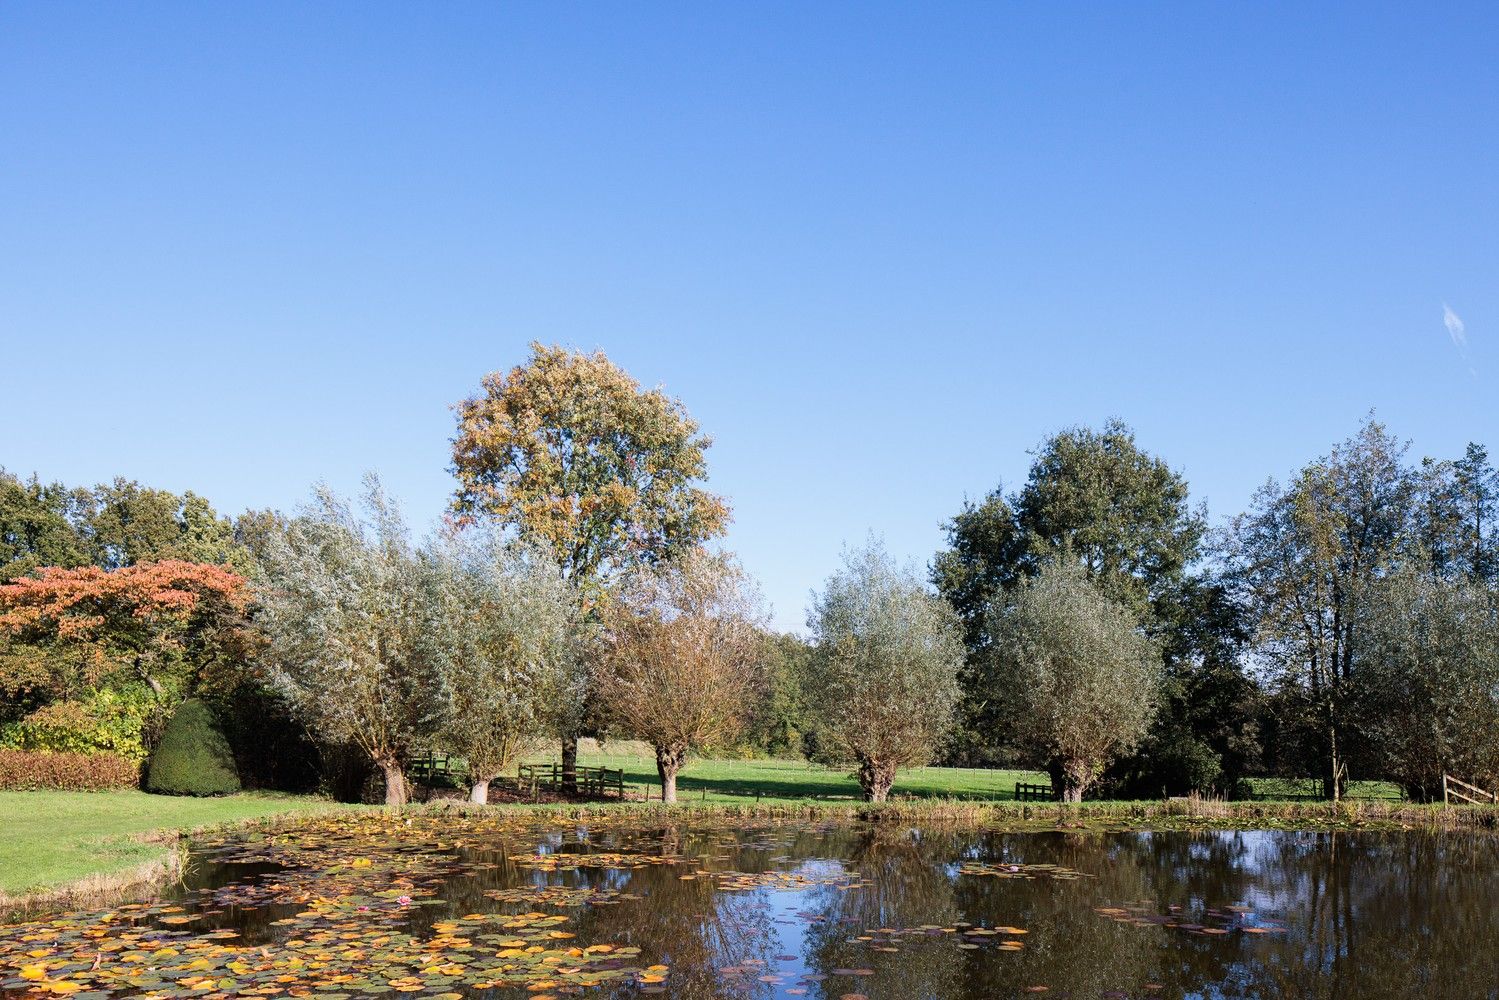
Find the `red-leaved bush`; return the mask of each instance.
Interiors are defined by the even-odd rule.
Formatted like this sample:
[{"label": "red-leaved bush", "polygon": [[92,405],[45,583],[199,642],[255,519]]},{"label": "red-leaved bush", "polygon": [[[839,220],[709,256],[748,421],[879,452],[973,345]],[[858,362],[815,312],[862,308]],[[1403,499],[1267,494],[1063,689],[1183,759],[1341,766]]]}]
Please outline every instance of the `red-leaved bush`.
[{"label": "red-leaved bush", "polygon": [[17,790],[53,789],[70,790],[97,790],[138,786],[140,767],[138,763],[120,755],[109,753],[85,754],[80,753],[13,750],[0,749],[0,789]]}]

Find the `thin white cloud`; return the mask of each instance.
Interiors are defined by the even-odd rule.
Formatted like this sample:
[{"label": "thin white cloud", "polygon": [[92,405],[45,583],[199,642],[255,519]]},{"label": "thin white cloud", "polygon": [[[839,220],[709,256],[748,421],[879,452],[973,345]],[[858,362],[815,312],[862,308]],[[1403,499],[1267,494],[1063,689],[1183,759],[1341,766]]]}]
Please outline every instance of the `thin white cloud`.
[{"label": "thin white cloud", "polygon": [[1460,317],[1444,301],[1443,306],[1443,323],[1449,334],[1454,345],[1466,356],[1467,342],[1465,325]]},{"label": "thin white cloud", "polygon": [[1476,378],[1477,373],[1469,355],[1468,342],[1465,325],[1463,321],[1447,303],[1443,301],[1443,323],[1455,348],[1472,376]]}]

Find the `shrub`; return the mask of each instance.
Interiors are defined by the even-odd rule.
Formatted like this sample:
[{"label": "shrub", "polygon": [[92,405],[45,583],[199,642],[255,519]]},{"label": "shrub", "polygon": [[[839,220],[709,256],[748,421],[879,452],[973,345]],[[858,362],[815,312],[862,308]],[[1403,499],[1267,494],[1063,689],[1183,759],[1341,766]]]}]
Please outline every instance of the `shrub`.
[{"label": "shrub", "polygon": [[164,731],[161,741],[149,763],[146,785],[149,791],[167,794],[204,796],[230,794],[240,790],[240,782],[231,749],[211,709],[201,700],[189,699],[178,708]]},{"label": "shrub", "polygon": [[64,790],[97,790],[130,787],[138,785],[140,768],[137,762],[118,754],[106,753],[87,754],[83,753],[0,749],[0,789],[17,790],[57,789]]},{"label": "shrub", "polygon": [[21,720],[0,728],[0,747],[24,750],[66,752],[86,754],[111,753],[142,762],[146,757],[146,732],[154,704],[148,692],[103,690],[93,693],[84,699],[53,702],[34,711]]}]

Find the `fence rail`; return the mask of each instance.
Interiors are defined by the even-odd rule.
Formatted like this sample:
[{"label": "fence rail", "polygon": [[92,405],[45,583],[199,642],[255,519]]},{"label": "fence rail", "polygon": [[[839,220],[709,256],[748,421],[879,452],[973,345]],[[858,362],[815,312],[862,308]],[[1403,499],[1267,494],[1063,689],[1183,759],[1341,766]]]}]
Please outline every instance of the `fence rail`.
[{"label": "fence rail", "polygon": [[1054,790],[1051,785],[1036,784],[1015,782],[1014,799],[1018,801],[1050,801],[1056,797]]},{"label": "fence rail", "polygon": [[[575,768],[577,790],[583,796],[603,798],[611,794],[623,800],[625,794],[623,769],[579,766]],[[564,785],[564,770],[559,763],[523,764],[517,768],[517,781],[523,788],[527,788],[534,795],[540,788],[559,789]]]},{"label": "fence rail", "polygon": [[433,778],[441,778],[457,780],[466,778],[468,773],[467,763],[463,759],[432,751],[428,751],[408,759],[405,765],[406,774],[412,780],[431,784]]},{"label": "fence rail", "polygon": [[1443,788],[1444,804],[1450,804],[1454,799],[1469,804],[1499,804],[1499,794],[1468,783],[1444,773],[1443,778]]}]

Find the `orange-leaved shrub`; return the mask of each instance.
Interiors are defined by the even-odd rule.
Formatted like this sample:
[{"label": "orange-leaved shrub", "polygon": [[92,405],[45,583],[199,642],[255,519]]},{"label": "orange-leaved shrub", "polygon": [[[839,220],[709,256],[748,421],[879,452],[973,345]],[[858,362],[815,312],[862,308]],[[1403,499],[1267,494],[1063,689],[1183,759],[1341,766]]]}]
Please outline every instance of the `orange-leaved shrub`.
[{"label": "orange-leaved shrub", "polygon": [[57,789],[64,790],[98,790],[138,786],[141,765],[126,757],[111,753],[84,754],[80,753],[0,749],[0,789],[17,790]]}]

